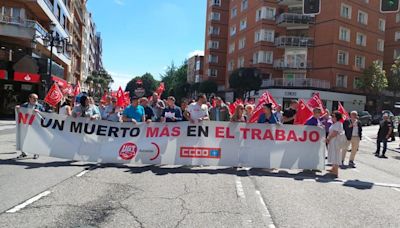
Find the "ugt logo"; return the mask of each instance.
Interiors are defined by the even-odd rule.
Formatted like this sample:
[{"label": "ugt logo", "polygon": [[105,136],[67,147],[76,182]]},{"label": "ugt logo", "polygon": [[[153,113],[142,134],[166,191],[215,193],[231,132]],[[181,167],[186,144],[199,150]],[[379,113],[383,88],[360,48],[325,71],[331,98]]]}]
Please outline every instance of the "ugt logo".
[{"label": "ugt logo", "polygon": [[24,113],[20,112],[18,114],[18,123],[21,124],[21,123],[27,125],[25,124],[32,125],[33,122],[36,116],[37,115],[27,113],[23,114]]},{"label": "ugt logo", "polygon": [[138,149],[136,145],[136,144],[129,142],[122,145],[119,151],[119,156],[124,160],[130,160],[134,158],[136,156]]}]

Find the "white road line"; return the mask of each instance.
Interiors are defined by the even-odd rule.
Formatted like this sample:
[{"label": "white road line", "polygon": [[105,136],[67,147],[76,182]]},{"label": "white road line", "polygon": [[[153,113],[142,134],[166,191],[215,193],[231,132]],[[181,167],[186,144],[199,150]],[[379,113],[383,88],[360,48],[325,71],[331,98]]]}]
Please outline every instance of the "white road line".
[{"label": "white road line", "polygon": [[245,198],[245,194],[244,192],[242,183],[239,177],[236,177],[236,189],[237,195],[241,198]]},{"label": "white road line", "polygon": [[271,221],[268,225],[269,228],[275,228],[275,225],[273,224],[271,215],[260,192],[261,191],[256,190],[256,193],[258,197],[262,207],[263,211],[262,213],[265,218],[266,216],[268,220]]},{"label": "white road line", "polygon": [[398,188],[396,188],[392,187],[393,190],[400,192],[400,189]]},{"label": "white road line", "polygon": [[6,213],[14,213],[20,210],[33,203],[41,198],[50,194],[51,192],[49,191],[45,191],[30,199],[29,199],[23,203],[12,208],[6,211]]},{"label": "white road line", "polygon": [[85,170],[76,175],[76,177],[81,177],[88,172],[89,172],[89,170]]},{"label": "white road line", "polygon": [[13,125],[9,126],[0,126],[0,131],[3,130],[12,129],[16,127],[17,126],[11,126]]}]

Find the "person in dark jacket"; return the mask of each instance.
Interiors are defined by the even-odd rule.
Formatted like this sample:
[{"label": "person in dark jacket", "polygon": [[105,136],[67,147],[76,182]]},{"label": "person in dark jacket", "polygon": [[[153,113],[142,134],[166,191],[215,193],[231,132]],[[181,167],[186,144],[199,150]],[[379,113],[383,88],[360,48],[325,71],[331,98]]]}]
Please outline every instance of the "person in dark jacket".
[{"label": "person in dark jacket", "polygon": [[354,160],[357,152],[359,148],[359,144],[361,140],[362,136],[362,126],[361,121],[359,121],[357,112],[356,111],[352,111],[350,115],[350,119],[348,119],[344,121],[343,126],[347,140],[348,140],[347,146],[342,151],[342,163],[343,165],[346,157],[347,149],[351,144],[351,153],[349,162],[349,166],[353,167],[354,169],[355,165]]},{"label": "person in dark jacket", "polygon": [[[380,126],[378,131],[377,140],[377,149],[375,153],[375,156],[382,158],[387,158],[385,155],[387,148],[387,142],[393,130],[393,126],[392,123],[389,118],[389,115],[385,113],[384,115],[383,113],[383,121],[380,122]],[[383,144],[383,149],[382,154],[380,157],[380,147],[382,142]]]}]

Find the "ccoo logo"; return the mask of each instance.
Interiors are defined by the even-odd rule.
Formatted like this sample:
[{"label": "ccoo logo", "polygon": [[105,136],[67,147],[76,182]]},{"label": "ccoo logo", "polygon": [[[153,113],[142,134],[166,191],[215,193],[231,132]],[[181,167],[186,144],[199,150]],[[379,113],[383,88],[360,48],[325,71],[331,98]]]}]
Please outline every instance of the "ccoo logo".
[{"label": "ccoo logo", "polygon": [[137,148],[136,144],[128,142],[122,145],[119,151],[119,156],[124,160],[130,160],[134,158],[136,156],[138,148]]}]

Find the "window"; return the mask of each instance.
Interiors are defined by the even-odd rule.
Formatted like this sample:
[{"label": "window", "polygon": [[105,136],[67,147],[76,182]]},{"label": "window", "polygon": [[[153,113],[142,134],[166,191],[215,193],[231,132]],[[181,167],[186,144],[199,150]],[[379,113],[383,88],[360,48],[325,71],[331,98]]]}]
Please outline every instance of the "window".
[{"label": "window", "polygon": [[231,18],[233,18],[237,16],[237,8],[235,7],[231,9]]},{"label": "window", "polygon": [[276,10],[275,8],[267,7],[261,7],[261,8],[257,10],[256,15],[256,21],[258,21],[264,19],[273,19],[275,18]]},{"label": "window", "polygon": [[211,12],[209,18],[209,20],[214,20],[219,21],[220,19],[220,13],[215,12]]},{"label": "window", "polygon": [[367,25],[368,23],[368,14],[362,11],[358,11],[358,14],[357,21],[362,24]]},{"label": "window", "polygon": [[338,74],[336,77],[336,87],[343,88],[347,88],[347,77],[346,75]]},{"label": "window", "polygon": [[275,34],[274,35],[274,30],[264,29],[262,29],[255,32],[255,43],[262,41],[273,42],[274,42],[274,38]]},{"label": "window", "polygon": [[272,64],[273,62],[273,52],[271,51],[258,51],[253,54],[253,64],[264,63],[268,64]]},{"label": "window", "polygon": [[195,70],[198,70],[196,71],[200,70],[201,64],[200,60],[197,60],[196,63]]},{"label": "window", "polygon": [[211,49],[218,49],[219,47],[219,41],[214,41],[210,40],[208,43],[208,48]]},{"label": "window", "polygon": [[236,25],[233,25],[230,29],[230,36],[234,36],[236,33]]},{"label": "window", "polygon": [[239,46],[238,44],[239,48],[238,46],[239,50],[244,48],[246,43],[246,38],[241,38],[239,41]]},{"label": "window", "polygon": [[247,19],[242,19],[240,22],[240,30],[244,30],[247,26]]},{"label": "window", "polygon": [[385,20],[383,19],[379,19],[379,25],[378,26],[380,31],[385,31]]},{"label": "window", "polygon": [[228,71],[233,71],[234,67],[234,62],[232,59],[228,64]]},{"label": "window", "polygon": [[338,52],[337,61],[338,64],[347,65],[348,65],[348,52],[339,50]]},{"label": "window", "polygon": [[341,9],[340,13],[341,17],[349,19],[351,19],[351,13],[352,9],[351,6],[344,4],[341,5]]},{"label": "window", "polygon": [[229,54],[233,53],[235,50],[235,43],[231,43],[229,46]]},{"label": "window", "polygon": [[400,57],[400,49],[394,49],[394,54],[393,59],[398,59],[396,58]]},{"label": "window", "polygon": [[396,23],[399,23],[400,21],[400,13],[397,13],[396,16]]},{"label": "window", "polygon": [[339,40],[350,42],[350,29],[342,27],[340,27],[339,38]]},{"label": "window", "polygon": [[356,68],[360,69],[364,69],[365,67],[365,57],[363,56],[357,56],[356,54],[355,59],[355,64]]},{"label": "window", "polygon": [[209,29],[208,34],[211,35],[219,35],[220,31],[220,29],[221,28],[217,27],[210,26]]},{"label": "window", "polygon": [[361,33],[357,33],[356,38],[356,44],[362,46],[366,46],[366,35],[365,35]]},{"label": "window", "polygon": [[353,83],[353,88],[356,89],[360,89],[360,85],[361,81],[359,80],[362,80],[358,77],[355,77]]},{"label": "window", "polygon": [[244,67],[244,64],[245,60],[243,56],[241,57],[239,57],[238,60],[238,68],[240,68]]},{"label": "window", "polygon": [[395,34],[395,41],[399,41],[400,39],[400,31],[396,31]]},{"label": "window", "polygon": [[221,0],[210,0],[210,5],[213,6],[221,6]]},{"label": "window", "polygon": [[241,7],[241,11],[243,11],[247,9],[248,7],[248,0],[242,0]]},{"label": "window", "polygon": [[214,55],[209,55],[209,57],[208,62],[211,63],[218,63],[218,56]]},{"label": "window", "polygon": [[377,50],[381,52],[385,51],[384,50],[384,40],[380,39],[378,39],[377,44]]},{"label": "window", "polygon": [[216,69],[208,69],[208,76],[211,77],[217,77],[218,73],[218,70]]}]

